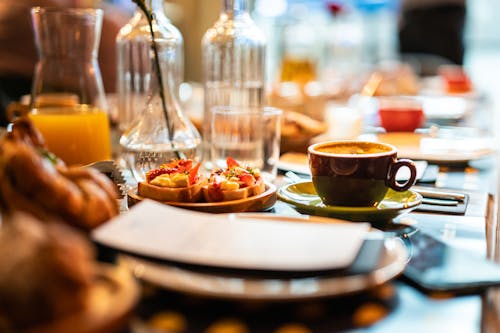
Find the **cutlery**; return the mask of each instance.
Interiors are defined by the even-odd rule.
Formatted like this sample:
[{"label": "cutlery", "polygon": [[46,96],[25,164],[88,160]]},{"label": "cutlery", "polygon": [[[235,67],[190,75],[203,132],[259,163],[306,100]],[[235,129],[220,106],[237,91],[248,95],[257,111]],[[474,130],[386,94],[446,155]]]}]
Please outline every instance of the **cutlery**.
[{"label": "cutlery", "polygon": [[450,200],[446,199],[446,200],[439,199],[435,199],[424,197],[423,196],[422,203],[423,204],[435,205],[444,206],[457,206],[459,203],[459,201],[455,200]]},{"label": "cutlery", "polygon": [[460,202],[464,202],[465,198],[465,194],[462,193],[446,191],[434,189],[413,188],[411,189],[420,194],[425,198],[437,199],[444,200],[451,200]]},{"label": "cutlery", "polygon": [[122,197],[126,195],[126,181],[120,169],[113,160],[106,160],[102,161],[98,161],[85,165],[85,167],[89,167],[93,168],[109,177],[117,187]]},{"label": "cutlery", "polygon": [[291,171],[287,171],[285,174],[286,177],[292,182],[299,182],[309,180],[312,178],[308,177],[302,177],[295,173]]}]

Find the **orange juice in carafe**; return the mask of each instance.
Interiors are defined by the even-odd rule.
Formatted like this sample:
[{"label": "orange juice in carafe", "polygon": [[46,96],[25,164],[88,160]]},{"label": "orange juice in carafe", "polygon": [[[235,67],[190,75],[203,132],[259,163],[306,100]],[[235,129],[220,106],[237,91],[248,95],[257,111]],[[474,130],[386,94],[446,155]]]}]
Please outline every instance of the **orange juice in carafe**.
[{"label": "orange juice in carafe", "polygon": [[35,67],[31,96],[29,116],[45,138],[48,148],[69,165],[82,164],[111,158],[110,130],[106,112],[107,104],[97,59],[103,16],[103,11],[99,9],[50,7],[32,7],[31,16],[38,56],[38,61]]},{"label": "orange juice in carafe", "polygon": [[84,164],[111,158],[111,144],[109,122],[106,112],[97,108],[86,105],[76,105],[69,107],[42,107],[33,109],[29,115],[32,120],[44,137],[49,150],[60,158],[69,165]]}]

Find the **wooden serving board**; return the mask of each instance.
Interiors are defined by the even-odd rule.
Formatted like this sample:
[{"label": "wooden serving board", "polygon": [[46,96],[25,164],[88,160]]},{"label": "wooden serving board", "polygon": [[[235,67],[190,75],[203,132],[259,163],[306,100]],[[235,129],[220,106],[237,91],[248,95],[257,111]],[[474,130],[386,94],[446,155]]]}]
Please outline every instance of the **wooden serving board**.
[{"label": "wooden serving board", "polygon": [[[219,202],[198,202],[194,203],[188,202],[161,202],[168,205],[202,212],[213,213],[225,213],[248,212],[252,212],[265,211],[271,208],[275,203],[277,199],[276,192],[276,186],[270,183],[266,183],[266,190],[261,194],[243,199]],[[146,199],[137,194],[137,187],[127,191],[129,208],[130,207]]]}]

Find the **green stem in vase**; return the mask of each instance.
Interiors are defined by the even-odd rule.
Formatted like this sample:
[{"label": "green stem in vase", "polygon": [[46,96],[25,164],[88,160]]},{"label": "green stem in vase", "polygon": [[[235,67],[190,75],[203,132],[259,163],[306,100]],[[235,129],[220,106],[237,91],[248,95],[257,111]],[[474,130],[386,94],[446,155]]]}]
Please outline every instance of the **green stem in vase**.
[{"label": "green stem in vase", "polygon": [[173,142],[173,127],[170,121],[168,113],[164,91],[164,87],[163,80],[161,73],[161,69],[159,59],[157,43],[154,35],[153,22],[155,18],[153,12],[149,9],[147,7],[144,0],[132,0],[143,12],[147,19],[151,36],[152,42],[152,47],[154,55],[154,60],[158,82],[163,112],[165,119],[168,132],[169,140],[177,158],[184,158],[185,156],[176,149]]}]

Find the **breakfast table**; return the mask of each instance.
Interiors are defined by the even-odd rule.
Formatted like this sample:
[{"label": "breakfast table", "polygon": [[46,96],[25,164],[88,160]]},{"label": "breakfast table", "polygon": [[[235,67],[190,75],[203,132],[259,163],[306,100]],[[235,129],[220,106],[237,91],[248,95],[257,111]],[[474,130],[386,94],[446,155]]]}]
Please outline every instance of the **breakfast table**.
[{"label": "breakfast table", "polygon": [[[399,332],[403,329],[410,332],[430,332],[447,331],[470,332],[497,332],[500,326],[498,314],[500,304],[499,289],[493,286],[482,285],[451,290],[429,290],[415,282],[405,271],[390,281],[373,285],[363,285],[354,292],[343,292],[333,289],[318,297],[281,297],[275,300],[251,296],[252,291],[243,291],[243,297],[230,297],[216,290],[212,295],[200,294],[198,289],[190,291],[167,288],[160,283],[147,282],[141,279],[141,268],[135,265],[133,272],[142,286],[142,293],[128,326],[129,332],[241,332],[330,332],[334,331],[357,332]],[[405,263],[415,256],[413,237],[423,233],[430,235],[448,246],[496,261],[500,260],[497,212],[498,157],[494,154],[464,163],[429,164],[427,169],[436,171],[431,179],[424,178],[413,188],[422,191],[436,189],[448,192],[466,194],[469,200],[464,214],[449,214],[433,212],[414,211],[398,216],[394,224],[387,227],[381,226],[386,241],[395,241],[407,249]],[[276,216],[301,216],[293,206],[278,200],[269,212]],[[278,189],[297,182],[282,172],[274,182]],[[232,276],[224,281],[226,285],[238,289],[245,280]],[[110,255],[105,260],[121,263],[124,256],[102,251],[100,255]],[[306,284],[314,276],[307,276],[302,279],[306,286],[305,293],[314,293],[314,284]],[[479,270],[469,262],[458,262],[464,266],[464,272]],[[423,260],[433,260],[432,255],[426,258],[424,250]],[[449,270],[448,278],[455,272]],[[499,279],[490,283],[498,285]],[[125,201],[122,210],[127,210]],[[206,273],[213,274],[210,268]]]},{"label": "breakfast table", "polygon": [[[27,143],[31,144],[25,161],[40,161],[41,177],[54,176],[53,185],[64,179],[69,185],[82,184],[97,192],[74,191],[93,204],[84,213],[98,213],[100,220],[77,225],[96,249],[97,266],[89,248],[89,280],[66,293],[82,307],[54,321],[55,325],[28,332],[49,332],[50,327],[58,327],[58,332],[115,332],[132,333],[193,332],[222,333],[268,332],[277,333],[340,332],[476,332],[489,333],[500,332],[500,232],[498,208],[500,201],[500,157],[496,145],[497,110],[481,94],[410,96],[417,106],[405,106],[416,119],[402,129],[390,111],[385,124],[380,110],[390,110],[394,105],[372,108],[383,79],[376,72],[374,89],[363,89],[342,102],[342,110],[358,112],[345,129],[372,148],[360,153],[331,152],[320,148],[332,148],[326,124],[336,116],[308,120],[298,131],[299,135],[309,126],[317,136],[298,143],[314,148],[301,164],[304,169],[291,169],[278,164],[279,174],[270,182],[261,180],[274,173],[263,168],[279,156],[279,137],[284,138],[280,117],[286,113],[285,105],[272,104],[271,112],[220,112],[221,119],[238,115],[237,126],[215,140],[224,130],[211,126],[210,153],[234,143],[230,155],[243,151],[243,155],[217,158],[244,170],[251,179],[241,187],[261,186],[262,190],[239,199],[199,201],[209,190],[198,173],[201,163],[183,159],[172,162],[190,164],[171,173],[182,176],[182,186],[156,186],[191,191],[191,184],[199,187],[196,200],[165,200],[141,197],[139,180],[137,166],[151,165],[166,157],[157,148],[167,142],[177,158],[196,151],[201,138],[172,96],[165,97],[159,56],[174,52],[158,52],[151,20],[155,15],[148,15],[158,84],[152,84],[143,118],[120,136],[117,124],[109,124],[106,101],[97,64],[97,43],[93,42],[101,30],[102,10],[72,11],[73,20],[61,21],[58,10],[34,8],[32,12],[40,60],[34,78],[31,107],[15,102],[12,116],[27,115],[8,130],[5,136],[13,162]],[[326,183],[323,196],[314,177],[316,169],[333,184],[332,165],[325,162],[321,153],[358,159],[361,153],[376,161],[363,167],[363,192],[343,179],[337,184],[336,199],[324,199],[335,191]],[[69,117],[79,129],[85,120],[98,121],[85,127],[92,130],[82,142],[88,153],[74,145],[75,162],[63,154],[71,140],[59,136],[63,131],[47,127],[62,117]],[[87,46],[80,51],[85,62],[60,66],[66,50],[46,46],[59,33],[61,40],[79,38],[80,33],[69,33],[80,25],[88,31]],[[69,85],[54,74],[73,69],[91,68],[85,73],[67,73],[64,78],[82,77],[87,89],[74,89],[94,92],[79,102],[75,91],[61,97],[56,87]],[[262,178],[255,167],[238,164],[255,140],[236,142],[235,133],[253,139],[255,129],[263,130],[256,160],[263,161]],[[47,198],[61,211],[72,205],[69,196],[51,197],[52,192],[32,194],[42,186],[25,184],[28,205]],[[77,260],[72,261],[70,250],[53,260],[71,268],[57,273],[84,279]],[[18,178],[2,176],[8,190],[24,182],[22,169],[9,166]],[[58,282],[47,277],[40,285],[58,304]],[[178,123],[187,129],[179,137],[197,144],[181,151],[175,142]],[[37,135],[23,137],[13,130],[39,128],[48,143],[47,148]],[[309,96],[319,114],[327,96]],[[157,122],[155,106],[161,100],[164,122]],[[84,167],[85,172],[68,169],[61,160]],[[368,173],[379,168],[382,163],[383,177],[375,178]],[[410,174],[405,180],[397,179],[399,167]],[[48,24],[54,31],[46,29],[44,18],[54,16],[56,22]],[[181,82],[170,69],[167,83]],[[0,314],[0,331],[11,324]],[[376,198],[367,198],[376,186],[382,189]],[[67,212],[60,215],[74,223],[80,222]],[[204,123],[228,125],[216,117]],[[299,123],[302,115],[296,111],[291,123]],[[265,128],[262,114],[274,121]],[[114,185],[122,192],[117,206]],[[30,211],[45,215],[44,205]],[[21,271],[21,280],[37,280]],[[80,134],[68,124],[66,134]],[[192,212],[204,206],[211,214]],[[57,51],[57,58],[39,51]],[[10,199],[0,191],[2,205]],[[53,104],[65,111],[61,114],[52,110]],[[242,179],[233,174],[238,190]],[[57,143],[63,151],[48,149]],[[36,258],[36,248],[27,246]],[[380,115],[381,124],[371,123]],[[241,207],[230,203],[243,200]],[[83,118],[73,117],[76,110]],[[93,156],[79,161],[87,153]],[[252,134],[240,133],[245,128]]]},{"label": "breakfast table", "polygon": [[[184,225],[202,226],[198,232],[183,238],[199,240],[200,247],[210,252],[221,244],[231,243],[226,237],[213,238],[215,229],[247,227],[241,230],[259,230],[269,250],[285,245],[299,258],[315,259],[319,257],[336,259],[344,254],[344,247],[336,248],[337,252],[314,252],[302,254],[312,243],[297,242],[308,237],[318,243],[352,243],[353,239],[335,234],[337,220],[325,221],[324,217],[308,216],[305,212],[339,218],[338,211],[322,207],[304,211],[294,200],[286,200],[286,188],[311,188],[309,174],[288,172],[283,166],[272,185],[266,184],[268,191],[277,188],[279,200],[262,211],[251,213],[251,222],[236,214],[203,214],[148,201],[135,205],[128,190],[120,201],[122,214],[94,230],[91,237],[97,246],[99,260],[129,270],[141,287],[137,303],[127,320],[126,332],[330,332],[334,331],[355,332],[437,332],[441,331],[476,332],[497,332],[500,325],[498,318],[500,269],[494,262],[500,262],[498,219],[498,156],[493,150],[487,155],[464,160],[427,161],[425,170],[401,205],[396,196],[396,208],[390,206],[375,210],[371,207],[350,208],[345,218],[354,217],[357,222],[372,221],[372,227],[367,223],[343,223],[350,232],[366,224],[368,230],[354,260],[346,269],[308,269],[300,271],[238,269],[246,264],[236,262],[236,266],[220,267],[207,261],[199,264],[150,256],[126,248],[138,241],[164,246],[179,244],[174,250],[178,255],[197,249],[198,242],[182,244],[182,233],[154,233],[153,224],[185,231]],[[454,125],[469,126],[480,118],[483,125],[489,117],[480,108],[467,123]],[[279,237],[286,229],[298,230],[300,237],[291,242]],[[246,242],[247,253],[258,253],[265,258],[267,254],[255,244]],[[106,233],[122,246],[108,247],[101,234]],[[128,281],[120,291],[133,290],[128,300],[134,299],[135,283]],[[127,185],[134,186],[133,174],[122,169]],[[217,261],[217,257],[231,257],[231,253],[221,253],[208,259]],[[114,163],[98,163],[93,166],[98,169]],[[410,198],[422,200],[421,205],[414,205]],[[235,235],[246,241],[245,232]],[[112,169],[111,176],[115,181],[119,178]],[[206,236],[212,237],[212,243],[204,242]],[[321,223],[287,223],[292,221]]]},{"label": "breakfast table", "polygon": [[[148,333],[167,332],[358,332],[498,332],[500,328],[500,276],[495,265],[491,277],[474,274],[489,270],[491,262],[500,262],[498,214],[498,156],[494,153],[464,161],[428,161],[427,170],[433,174],[421,178],[413,188],[417,191],[435,190],[463,195],[467,198],[462,212],[444,211],[437,205],[427,209],[419,209],[397,216],[392,223],[373,226],[382,230],[384,241],[395,242],[406,249],[404,260],[407,268],[386,282],[361,284],[351,291],[332,288],[321,294],[326,285],[312,283],[316,276],[301,276],[302,286],[291,283],[287,292],[294,297],[262,297],[261,289],[252,289],[247,277],[210,268],[189,267],[175,262],[164,262],[100,247],[101,260],[110,261],[131,267],[142,287],[142,294],[128,324],[128,332]],[[463,120],[454,124],[458,128],[474,128],[486,132],[494,130],[491,107],[482,107]],[[300,209],[279,199],[267,212],[280,217],[301,217]],[[309,181],[308,175],[288,173],[281,169],[274,183],[278,190],[298,181]],[[444,280],[434,279],[413,272],[413,268],[432,266],[435,260]],[[157,280],[151,277],[143,278],[144,272],[159,265]],[[303,297],[296,297],[293,287],[307,289]],[[162,277],[162,265],[168,266],[169,278]],[[277,275],[274,288],[280,288],[283,277]],[[122,210],[129,210],[125,197],[122,203]],[[230,289],[238,290],[237,296],[231,296]],[[347,288],[351,288],[354,281],[348,281]]]},{"label": "breakfast table", "polygon": [[[403,329],[408,332],[432,332],[445,331],[468,332],[496,332],[500,326],[498,318],[498,309],[500,305],[499,289],[493,286],[483,285],[446,290],[426,288],[414,281],[404,273],[386,283],[364,287],[353,293],[333,292],[325,297],[281,298],[276,300],[252,297],[251,290],[243,292],[243,297],[229,297],[215,289],[213,294],[200,293],[199,289],[187,290],[183,289],[167,288],[161,284],[142,281],[142,295],[128,327],[130,332],[329,332],[337,331],[354,332],[399,332]],[[412,249],[412,236],[424,233],[452,247],[495,261],[499,260],[496,190],[497,175],[496,166],[498,162],[494,155],[464,164],[452,164],[435,166],[438,171],[432,184],[419,183],[417,189],[438,189],[466,194],[469,198],[467,208],[463,214],[452,214],[416,211],[398,216],[394,224],[385,230],[384,238],[401,241],[408,250],[407,262],[415,253]],[[301,216],[292,206],[278,200],[269,212],[281,216]],[[294,182],[281,173],[274,183],[280,188]],[[124,256],[111,252],[107,258],[121,263]],[[236,286],[246,281],[236,278],[223,281]],[[133,266],[134,272],[141,282],[141,264]],[[175,263],[169,263],[169,267],[176,267]],[[194,278],[188,274],[184,278]]]}]

